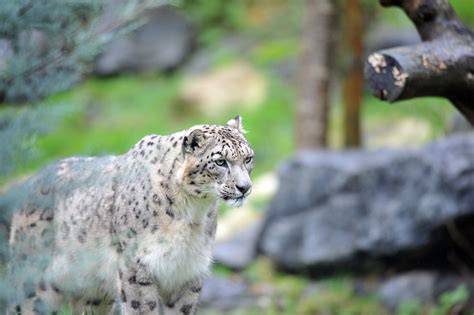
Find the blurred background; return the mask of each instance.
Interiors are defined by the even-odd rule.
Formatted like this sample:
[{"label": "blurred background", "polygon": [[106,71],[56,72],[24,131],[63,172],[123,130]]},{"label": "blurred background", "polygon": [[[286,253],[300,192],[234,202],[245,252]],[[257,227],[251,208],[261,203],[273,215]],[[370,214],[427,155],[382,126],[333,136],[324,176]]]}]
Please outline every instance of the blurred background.
[{"label": "blurred background", "polygon": [[[369,94],[364,85],[362,71],[367,54],[376,50],[420,42],[416,29],[400,9],[381,8],[376,0],[189,0],[178,2],[118,0],[106,1],[5,1],[0,11],[0,190],[23,179],[54,160],[75,155],[123,154],[145,134],[169,134],[197,124],[221,124],[238,114],[242,116],[248,139],[255,151],[254,192],[243,209],[221,208],[213,273],[203,290],[200,314],[431,314],[472,314],[474,302],[474,179],[474,146],[468,125],[447,100],[438,98],[416,99],[388,105]],[[449,1],[466,24],[474,27],[474,7],[470,0]]]}]

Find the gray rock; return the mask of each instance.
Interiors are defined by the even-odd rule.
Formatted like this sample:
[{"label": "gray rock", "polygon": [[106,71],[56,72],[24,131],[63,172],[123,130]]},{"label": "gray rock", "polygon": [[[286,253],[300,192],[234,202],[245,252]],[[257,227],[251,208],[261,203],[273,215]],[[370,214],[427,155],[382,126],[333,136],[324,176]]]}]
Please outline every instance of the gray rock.
[{"label": "gray rock", "polygon": [[164,71],[172,70],[184,62],[184,60],[191,54],[196,42],[196,34],[191,23],[170,6],[162,6],[155,9],[148,10],[145,15],[146,23],[126,36],[125,36],[112,41],[105,49],[97,61],[95,71],[99,75],[111,75],[125,72]]},{"label": "gray rock", "polygon": [[412,268],[419,264],[438,263],[446,260],[445,250],[449,242],[449,233],[440,232],[447,221],[474,215],[474,138],[467,136],[454,136],[419,149],[334,152],[319,151],[315,152],[301,152],[281,167],[279,178],[280,187],[270,205],[259,242],[259,250],[273,259],[277,264],[286,269],[321,274],[342,269],[352,271],[369,270],[379,265],[388,264],[392,267]]},{"label": "gray rock", "polygon": [[245,308],[254,305],[256,302],[255,296],[250,292],[249,288],[245,282],[241,280],[235,280],[219,277],[209,277],[204,283],[200,298],[200,307],[215,309],[223,311],[238,308]]},{"label": "gray rock", "polygon": [[435,286],[437,277],[435,273],[429,272],[417,271],[395,276],[382,283],[379,289],[378,296],[383,305],[392,311],[395,311],[401,304],[413,301],[417,301],[423,304],[434,302]]},{"label": "gray rock", "polygon": [[259,236],[261,225],[259,222],[252,225],[239,232],[234,236],[227,240],[217,243],[214,249],[213,256],[215,261],[233,269],[241,270],[247,267],[254,259],[256,255],[257,241]]},{"label": "gray rock", "polygon": [[452,116],[449,121],[447,132],[448,134],[461,133],[470,132],[474,131],[474,128],[470,124],[465,117],[461,115],[457,110]]},{"label": "gray rock", "polygon": [[392,311],[396,311],[401,304],[413,301],[417,301],[424,305],[429,304],[439,303],[441,297],[444,293],[453,291],[463,285],[469,293],[470,298],[466,302],[470,309],[474,306],[474,299],[473,295],[474,289],[474,279],[471,277],[464,277],[454,274],[445,274],[432,271],[413,271],[392,276],[380,284],[378,291],[378,298],[383,305]]}]

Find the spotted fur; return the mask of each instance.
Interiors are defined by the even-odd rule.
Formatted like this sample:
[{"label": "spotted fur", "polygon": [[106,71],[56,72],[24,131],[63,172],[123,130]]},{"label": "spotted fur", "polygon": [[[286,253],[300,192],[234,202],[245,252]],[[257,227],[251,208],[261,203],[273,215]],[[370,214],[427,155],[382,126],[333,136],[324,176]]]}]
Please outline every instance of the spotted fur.
[{"label": "spotted fur", "polygon": [[253,152],[244,137],[239,116],[224,126],[201,125],[167,136],[149,135],[140,141],[125,155],[94,158],[71,158],[63,160],[43,170],[26,182],[18,191],[22,197],[17,204],[10,235],[11,259],[9,274],[19,291],[12,299],[13,303],[9,309],[11,314],[50,313],[57,312],[64,303],[70,303],[77,314],[91,308],[114,309],[126,314],[191,314],[195,313],[202,282],[209,270],[217,220],[216,202],[222,200],[232,205],[241,205],[251,191],[250,173],[253,167]]}]

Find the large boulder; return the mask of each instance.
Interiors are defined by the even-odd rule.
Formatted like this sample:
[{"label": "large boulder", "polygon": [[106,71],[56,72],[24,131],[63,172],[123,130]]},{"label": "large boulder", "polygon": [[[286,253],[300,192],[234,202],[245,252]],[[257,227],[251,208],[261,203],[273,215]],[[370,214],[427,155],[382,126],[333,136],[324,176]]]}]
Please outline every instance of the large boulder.
[{"label": "large boulder", "polygon": [[[162,71],[167,71],[172,70],[182,64],[191,53],[196,43],[196,32],[194,27],[189,20],[180,14],[171,6],[161,6],[157,8],[147,10],[144,14],[145,23],[137,29],[130,33],[114,40],[106,46],[103,52],[96,62],[95,72],[99,75],[110,75],[128,72],[134,73],[139,72]],[[107,15],[104,19],[110,18]]]},{"label": "large boulder", "polygon": [[[395,268],[431,267],[448,262],[446,252],[448,248],[454,249],[456,242],[451,240],[453,230],[458,236],[471,229],[474,215],[474,138],[467,136],[454,136],[418,149],[332,152],[324,151],[303,151],[282,165],[279,175],[280,186],[270,205],[259,243],[260,251],[272,258],[280,267],[291,270],[308,272],[316,275],[338,270],[363,271],[386,265]],[[464,235],[465,239],[473,237],[471,233]]]},{"label": "large boulder", "polygon": [[260,222],[256,222],[243,229],[228,239],[223,241],[217,242],[214,247],[213,256],[214,261],[224,265],[235,270],[242,270],[249,266],[254,261],[256,254],[256,246],[260,230]]}]

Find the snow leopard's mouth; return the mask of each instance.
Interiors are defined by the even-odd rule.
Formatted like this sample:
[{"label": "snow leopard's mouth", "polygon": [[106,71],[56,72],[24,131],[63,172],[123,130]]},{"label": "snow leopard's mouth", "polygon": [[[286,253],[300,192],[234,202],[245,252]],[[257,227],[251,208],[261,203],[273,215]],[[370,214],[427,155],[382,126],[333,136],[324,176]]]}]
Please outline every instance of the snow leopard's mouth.
[{"label": "snow leopard's mouth", "polygon": [[237,197],[223,196],[222,199],[229,205],[234,207],[238,207],[244,204],[245,200],[246,200],[246,196]]}]

